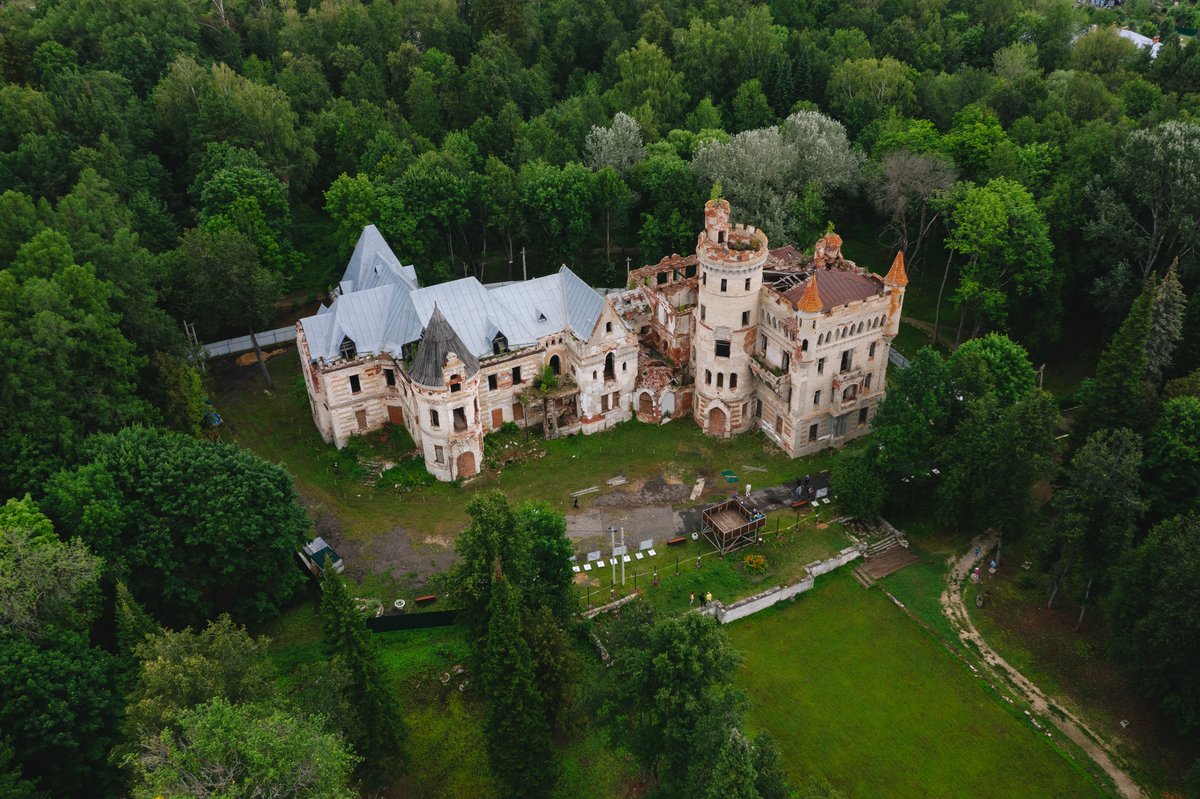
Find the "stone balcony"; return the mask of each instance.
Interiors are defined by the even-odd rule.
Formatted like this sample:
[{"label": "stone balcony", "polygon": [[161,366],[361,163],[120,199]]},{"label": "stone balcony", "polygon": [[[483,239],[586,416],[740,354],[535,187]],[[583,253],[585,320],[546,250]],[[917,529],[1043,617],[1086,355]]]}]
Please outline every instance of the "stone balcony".
[{"label": "stone balcony", "polygon": [[790,402],[792,385],[789,375],[785,372],[767,363],[760,354],[756,354],[749,360],[749,366],[752,374],[773,391],[785,402]]}]

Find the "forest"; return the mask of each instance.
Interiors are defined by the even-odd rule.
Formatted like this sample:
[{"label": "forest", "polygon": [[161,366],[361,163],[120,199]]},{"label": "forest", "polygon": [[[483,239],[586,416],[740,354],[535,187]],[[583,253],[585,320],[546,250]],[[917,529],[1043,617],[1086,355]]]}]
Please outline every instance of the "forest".
[{"label": "forest", "polygon": [[[1188,737],[1200,731],[1200,10],[1193,4],[1130,0],[1107,8],[1068,0],[13,0],[0,6],[0,796],[160,795],[206,758],[220,759],[229,730],[245,731],[247,746],[309,759],[291,772],[310,779],[312,796],[342,796],[351,782],[383,778],[402,733],[373,687],[380,667],[335,585],[323,627],[341,690],[294,707],[276,701],[258,645],[240,626],[274,618],[300,588],[289,554],[309,534],[287,471],[229,443],[217,443],[191,325],[200,343],[295,322],[329,294],[363,225],[374,224],[425,284],[472,276],[484,282],[547,274],[565,263],[596,287],[621,286],[632,268],[693,249],[704,200],[720,195],[735,216],[800,249],[833,227],[864,252],[904,252],[912,282],[909,311],[932,332],[932,344],[896,379],[876,421],[874,442],[839,462],[838,479],[858,496],[858,513],[913,506],[915,487],[906,478],[932,461],[955,464],[935,491],[938,519],[966,531],[1036,538],[1039,565],[1059,592],[1104,609],[1110,651]],[[531,653],[503,652],[523,619],[544,635],[542,653],[555,653],[562,601],[507,590],[498,551],[474,564],[478,612],[508,625],[490,643],[487,619],[470,623],[480,666]],[[693,794],[708,774],[688,775],[659,737],[661,717],[630,720],[632,746],[665,795]],[[658,621],[618,664],[634,676],[645,653],[670,648],[671,635],[725,659],[725,644],[690,622]],[[751,774],[776,756],[740,734],[710,751]],[[537,680],[554,679],[552,657],[528,668],[527,685],[492,685],[511,702],[544,702]],[[1033,364],[1073,364],[1083,378],[1045,392]],[[746,796],[788,796],[776,763]],[[476,515],[521,524],[518,511],[481,503]],[[528,766],[497,750],[516,787]],[[178,690],[205,663],[213,685]],[[537,735],[547,748],[555,719],[511,735]],[[1152,49],[1117,32],[1124,28],[1158,40]],[[1054,498],[1043,504],[1033,484],[1049,481]]]}]

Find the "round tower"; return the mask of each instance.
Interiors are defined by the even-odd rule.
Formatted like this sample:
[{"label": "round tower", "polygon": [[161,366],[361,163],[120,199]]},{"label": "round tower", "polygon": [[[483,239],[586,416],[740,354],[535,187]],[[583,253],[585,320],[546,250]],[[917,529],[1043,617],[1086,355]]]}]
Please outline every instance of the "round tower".
[{"label": "round tower", "polygon": [[694,337],[695,397],[692,416],[709,435],[724,436],[748,431],[753,425],[753,383],[749,365],[755,345],[763,267],[768,255],[767,235],[751,226],[730,224],[730,205],[725,199],[709,200],[705,207],[705,229],[699,234],[697,246],[699,281],[697,324]]}]

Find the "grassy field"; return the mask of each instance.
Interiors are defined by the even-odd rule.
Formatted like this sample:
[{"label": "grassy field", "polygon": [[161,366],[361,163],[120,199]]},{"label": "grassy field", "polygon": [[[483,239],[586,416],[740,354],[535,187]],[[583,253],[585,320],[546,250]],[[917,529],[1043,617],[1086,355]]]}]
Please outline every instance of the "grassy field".
[{"label": "grassy field", "polygon": [[[790,511],[779,511],[768,515],[761,546],[747,548],[721,557],[704,538],[668,548],[661,546],[657,558],[626,563],[626,585],[621,587],[619,566],[615,596],[623,596],[634,591],[633,573],[637,572],[637,587],[648,602],[662,613],[677,613],[687,609],[692,591],[698,597],[710,591],[715,599],[726,604],[775,586],[795,583],[806,575],[804,566],[812,561],[829,558],[851,543],[841,525],[827,523],[822,529],[812,517],[803,517],[801,522],[790,531],[785,528],[795,523],[795,514]],[[609,602],[612,570],[607,568],[577,576],[577,593],[582,610],[586,605],[590,587],[592,606]],[[758,575],[746,573],[743,559],[750,554],[762,555],[767,561],[765,573]],[[651,585],[654,568],[658,569],[660,585]],[[674,574],[677,560],[679,564],[679,575]],[[775,533],[777,521],[782,532]],[[701,560],[700,568],[695,565],[698,556]]]},{"label": "grassy field", "polygon": [[976,799],[1102,796],[1086,774],[1055,749],[945,651],[940,644],[895,608],[880,591],[864,591],[844,569],[823,579],[815,590],[729,627],[734,644],[746,654],[737,682],[751,697],[750,726],[769,729],[778,739],[786,766],[797,781],[811,774],[824,777],[853,799],[883,797],[969,797]]},{"label": "grassy field", "polygon": [[[276,387],[272,393],[265,393],[256,365],[237,366],[227,359],[211,366],[209,384],[213,399],[225,422],[220,433],[272,461],[282,463],[293,476],[300,491],[340,518],[348,535],[362,538],[401,525],[434,537],[452,535],[466,523],[465,502],[476,491],[499,488],[514,502],[530,499],[544,500],[563,513],[571,507],[570,492],[595,485],[605,489],[604,481],[621,473],[631,482],[660,475],[690,484],[699,475],[714,475],[727,468],[741,473],[742,464],[763,467],[768,471],[753,474],[754,485],[776,485],[803,473],[828,468],[836,454],[829,451],[795,462],[758,432],[723,440],[709,438],[686,418],[658,427],[630,421],[602,434],[562,438],[544,443],[545,456],[486,473],[465,486],[443,483],[401,493],[348,476],[345,464],[316,432],[304,392],[295,348],[289,348],[268,362]],[[592,494],[580,500],[583,507],[600,495]]]}]

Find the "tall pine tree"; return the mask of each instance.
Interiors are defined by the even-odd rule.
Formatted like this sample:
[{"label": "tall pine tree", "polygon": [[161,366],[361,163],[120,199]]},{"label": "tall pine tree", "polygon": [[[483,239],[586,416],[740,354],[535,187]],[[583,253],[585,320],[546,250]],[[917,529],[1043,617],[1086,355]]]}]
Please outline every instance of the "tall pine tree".
[{"label": "tall pine tree", "polygon": [[1094,377],[1087,381],[1081,389],[1081,403],[1074,420],[1072,439],[1076,448],[1081,447],[1090,434],[1100,429],[1126,427],[1143,434],[1149,423],[1146,394],[1142,384],[1147,364],[1146,346],[1151,332],[1156,283],[1152,280],[1147,282],[1118,331],[1108,343],[1098,363]]},{"label": "tall pine tree", "polygon": [[1154,292],[1151,326],[1146,345],[1146,357],[1145,378],[1156,387],[1161,387],[1165,375],[1172,365],[1177,345],[1182,337],[1184,316],[1187,304],[1177,273],[1178,259],[1175,260]]},{"label": "tall pine tree", "polygon": [[522,624],[519,591],[505,578],[498,558],[495,562],[482,664],[481,681],[486,700],[486,745],[489,761],[500,786],[502,795],[518,799],[548,796],[554,790],[555,768],[549,729],[543,713],[542,698],[535,685],[532,654],[525,640]]},{"label": "tall pine tree", "polygon": [[327,568],[322,582],[321,615],[323,639],[327,655],[338,660],[348,673],[346,696],[355,717],[354,727],[349,733],[350,740],[361,759],[358,772],[366,788],[383,786],[399,767],[403,735],[398,704],[392,686],[388,684],[378,650],[347,588],[342,575],[332,568]]}]

